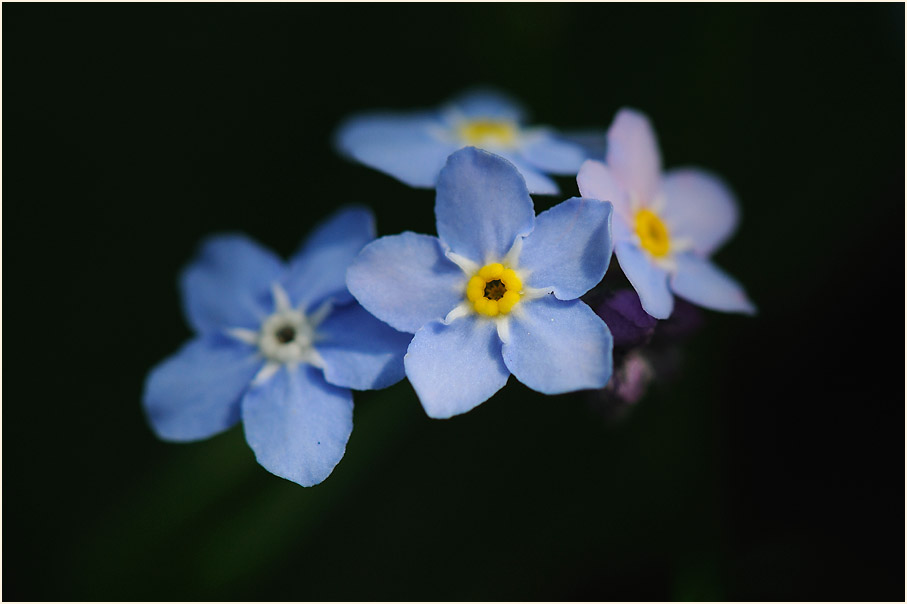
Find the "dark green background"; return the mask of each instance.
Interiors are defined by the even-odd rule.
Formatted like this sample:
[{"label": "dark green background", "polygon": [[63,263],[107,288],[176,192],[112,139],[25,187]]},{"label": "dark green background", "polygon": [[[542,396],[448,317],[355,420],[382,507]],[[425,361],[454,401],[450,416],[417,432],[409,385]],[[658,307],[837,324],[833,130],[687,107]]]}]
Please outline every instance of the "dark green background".
[{"label": "dark green background", "polygon": [[[713,5],[82,5],[4,4],[3,9],[4,376],[3,423],[3,599],[8,600],[666,600],[904,600],[903,264],[904,238],[904,5]],[[619,106],[642,108],[654,119],[667,167],[693,163],[723,174],[740,196],[744,222],[716,261],[744,283],[762,311],[756,319],[708,313],[705,328],[684,346],[684,370],[671,382],[658,382],[622,422],[605,421],[581,395],[543,397],[516,382],[469,414],[447,421],[428,420],[406,381],[383,392],[357,394],[354,431],[345,457],[325,484],[307,490],[271,475],[256,464],[239,428],[200,444],[166,444],[154,439],[141,414],[143,376],[191,335],[181,317],[175,278],[202,236],[224,229],[242,230],[287,255],[313,225],[343,203],[362,202],[375,210],[381,235],[409,229],[433,234],[433,195],[339,158],[330,147],[330,133],[349,112],[378,108],[429,107],[476,83],[495,84],[527,102],[538,124],[605,130]],[[565,177],[561,198],[537,198],[539,209],[576,194],[575,183]]]}]

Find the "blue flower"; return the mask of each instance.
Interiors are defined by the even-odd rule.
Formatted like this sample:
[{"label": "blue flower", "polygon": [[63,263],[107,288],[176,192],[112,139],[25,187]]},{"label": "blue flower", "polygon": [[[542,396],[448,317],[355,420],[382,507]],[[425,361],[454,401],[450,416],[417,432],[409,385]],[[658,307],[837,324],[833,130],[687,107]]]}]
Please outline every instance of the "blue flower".
[{"label": "blue flower", "polygon": [[545,173],[575,175],[583,161],[589,157],[583,146],[558,137],[548,128],[523,126],[524,112],[512,99],[493,91],[481,90],[464,94],[437,110],[405,113],[377,112],[353,116],[342,124],[335,138],[335,144],[341,153],[366,165],[390,175],[413,187],[432,188],[436,186],[439,173],[451,153],[465,146],[475,146],[503,156],[516,166],[525,179],[531,194],[558,194],[559,188]]},{"label": "blue flower", "polygon": [[342,457],[352,429],[353,404],[350,389],[384,388],[404,378],[402,358],[411,336],[396,331],[371,316],[352,298],[343,281],[349,263],[366,243],[374,239],[374,218],[365,208],[349,208],[339,212],[318,227],[288,264],[244,235],[216,235],[203,243],[198,257],[182,272],[181,283],[185,315],[198,335],[175,354],[156,366],[146,379],[143,401],[150,424],[160,438],[172,441],[192,441],[208,438],[242,421],[247,440],[260,464],[271,472],[307,487],[325,480]]},{"label": "blue flower", "polygon": [[611,253],[610,226],[611,204],[580,198],[570,199],[536,216],[525,182],[515,167],[501,157],[469,147],[451,155],[438,180],[435,209],[438,238],[409,232],[381,238],[365,247],[347,271],[347,283],[351,292],[368,311],[398,330],[415,334],[404,359],[406,373],[429,417],[445,418],[471,410],[505,385],[511,373],[530,388],[548,394],[604,387],[612,372],[612,337],[604,322],[578,297],[600,282],[606,271]]},{"label": "blue flower", "polygon": [[662,175],[660,153],[654,132],[647,118],[636,111],[625,109],[619,112],[609,130],[606,164],[591,159],[583,164],[576,179],[582,195],[613,202],[615,210],[613,232],[616,256],[626,276],[638,293],[643,307],[653,318],[664,319],[671,315],[674,304],[672,293],[698,305],[715,310],[753,314],[756,310],[740,284],[712,263],[708,257],[734,233],[739,219],[736,199],[721,179],[701,170],[690,168],[675,169]]}]

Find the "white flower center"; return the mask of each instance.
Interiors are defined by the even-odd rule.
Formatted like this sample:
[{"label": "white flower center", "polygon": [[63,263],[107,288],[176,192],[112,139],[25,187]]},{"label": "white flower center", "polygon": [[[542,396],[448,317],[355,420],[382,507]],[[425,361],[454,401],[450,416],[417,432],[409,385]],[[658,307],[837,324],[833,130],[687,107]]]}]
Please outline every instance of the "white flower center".
[{"label": "white flower center", "polygon": [[258,344],[261,354],[270,360],[282,363],[305,361],[313,351],[312,347],[315,337],[315,333],[313,327],[302,312],[295,310],[283,310],[275,313],[268,317],[262,324],[258,338]]},{"label": "white flower center", "polygon": [[315,342],[319,339],[316,330],[332,310],[330,301],[326,302],[308,316],[300,309],[292,307],[286,293],[280,285],[275,283],[272,287],[274,303],[274,312],[263,321],[258,332],[242,328],[227,329],[228,334],[241,341],[258,348],[259,352],[267,361],[252,382],[260,383],[268,379],[283,365],[288,365],[292,368],[302,362],[324,370],[324,361],[314,346]]}]

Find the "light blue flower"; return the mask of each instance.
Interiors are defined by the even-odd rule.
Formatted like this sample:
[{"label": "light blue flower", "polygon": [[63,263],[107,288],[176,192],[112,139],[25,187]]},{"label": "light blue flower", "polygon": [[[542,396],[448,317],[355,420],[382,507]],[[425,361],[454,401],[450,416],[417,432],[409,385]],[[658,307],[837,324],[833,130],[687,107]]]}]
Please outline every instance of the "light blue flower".
[{"label": "light blue flower", "polygon": [[647,118],[636,111],[625,109],[618,113],[608,132],[606,164],[592,159],[584,163],[577,177],[581,195],[612,202],[614,206],[613,232],[616,256],[625,274],[638,293],[643,308],[653,317],[663,320],[671,315],[674,304],[672,293],[698,305],[715,310],[752,314],[757,311],[740,284],[710,261],[709,256],[732,235],[738,223],[739,215],[735,198],[723,181],[710,173],[692,168],[683,168],[661,173],[661,158],[655,134]]},{"label": "light blue flower", "polygon": [[579,298],[603,279],[611,253],[610,224],[611,204],[574,197],[536,216],[523,178],[512,164],[494,154],[468,147],[451,155],[438,180],[435,209],[438,238],[409,232],[378,239],[365,247],[347,270],[347,283],[351,292],[367,310],[396,329],[415,334],[404,358],[406,373],[429,417],[445,418],[471,410],[505,385],[511,373],[532,389],[549,394],[604,387],[612,371],[612,337],[604,322]]},{"label": "light blue flower", "polygon": [[475,146],[503,156],[516,166],[525,179],[531,194],[558,194],[558,185],[544,174],[575,175],[583,161],[589,157],[583,146],[559,137],[549,128],[523,126],[524,112],[515,101],[499,93],[488,90],[479,90],[464,94],[437,110],[404,113],[392,112],[375,112],[353,116],[342,124],[335,137],[336,148],[344,155],[392,176],[413,187],[432,188],[436,186],[439,173],[451,153],[465,146]]},{"label": "light blue flower", "polygon": [[342,458],[352,429],[353,402],[350,390],[384,388],[404,378],[402,358],[411,336],[395,331],[366,312],[349,294],[343,279],[351,259],[375,236],[374,220],[369,210],[354,207],[342,210],[320,225],[287,264],[244,235],[219,235],[204,241],[198,257],[183,271],[180,281],[186,318],[198,335],[172,356],[155,367],[146,379],[143,402],[150,424],[160,438],[171,441],[192,441],[208,438],[242,421],[246,438],[260,464],[273,473],[308,487],[324,480]]}]

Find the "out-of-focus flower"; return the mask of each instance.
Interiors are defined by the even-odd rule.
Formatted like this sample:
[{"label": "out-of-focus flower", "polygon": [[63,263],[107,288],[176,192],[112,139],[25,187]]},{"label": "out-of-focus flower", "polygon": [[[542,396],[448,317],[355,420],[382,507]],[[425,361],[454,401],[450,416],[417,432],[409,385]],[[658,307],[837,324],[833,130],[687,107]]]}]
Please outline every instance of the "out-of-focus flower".
[{"label": "out-of-focus flower", "polygon": [[495,91],[479,90],[461,95],[437,110],[407,112],[374,112],[352,116],[342,124],[335,135],[335,145],[342,154],[390,175],[413,187],[435,188],[441,170],[450,154],[466,146],[474,146],[503,156],[516,166],[525,179],[531,194],[558,194],[558,185],[544,174],[574,175],[588,155],[584,147],[558,136],[549,128],[524,126],[525,111],[513,100]]},{"label": "out-of-focus flower", "polygon": [[634,289],[623,289],[605,295],[603,299],[592,307],[606,323],[614,336],[614,372],[608,385],[601,389],[587,394],[589,402],[608,419],[615,420],[622,418],[633,405],[641,400],[653,383],[667,383],[676,378],[682,367],[684,360],[683,342],[701,328],[704,321],[702,309],[678,297],[674,302],[674,311],[668,319],[660,322],[645,312]]},{"label": "out-of-focus flower", "polygon": [[684,362],[683,341],[699,330],[703,323],[703,310],[679,297],[675,301],[674,313],[666,320],[656,320],[643,310],[636,292],[630,288],[606,294],[602,301],[593,306],[595,312],[605,320],[614,336],[614,374],[605,388],[588,393],[588,399],[594,408],[611,420],[618,420],[624,417],[631,407],[643,398],[653,383],[667,383],[676,378]]},{"label": "out-of-focus flower", "polygon": [[605,324],[579,297],[602,280],[611,256],[610,227],[611,204],[576,197],[536,216],[526,185],[516,168],[501,157],[471,147],[453,153],[439,176],[435,209],[438,238],[409,232],[381,238],[365,247],[347,271],[349,289],[365,308],[396,329],[415,334],[405,357],[406,373],[429,417],[446,418],[471,410],[503,387],[511,373],[532,389],[549,394],[603,387],[611,375],[612,337]]},{"label": "out-of-focus flower", "polygon": [[656,376],[656,372],[647,354],[640,348],[636,348],[627,353],[621,354],[615,351],[613,375],[606,387],[585,393],[585,397],[592,409],[603,416],[607,421],[615,422],[624,419],[630,411],[645,395]]},{"label": "out-of-focus flower", "polygon": [[607,387],[612,393],[625,403],[634,404],[642,398],[655,375],[653,367],[641,351],[635,350],[627,354],[617,367],[613,377]]},{"label": "out-of-focus flower", "polygon": [[672,293],[701,306],[715,310],[753,314],[756,310],[739,283],[708,260],[710,255],[733,234],[738,222],[737,204],[730,190],[718,177],[697,169],[683,168],[661,173],[661,159],[655,135],[647,118],[636,111],[625,109],[619,112],[609,130],[606,163],[590,160],[582,165],[577,180],[582,196],[613,202],[614,206],[613,232],[616,256],[626,276],[638,293],[643,307],[652,316],[661,319],[670,317],[674,304]]},{"label": "out-of-focus flower", "polygon": [[203,243],[198,257],[182,272],[181,285],[185,316],[198,335],[180,350],[154,368],[146,380],[143,401],[150,424],[160,438],[172,441],[192,441],[208,438],[242,421],[247,440],[260,464],[273,473],[307,487],[325,480],[342,457],[352,429],[353,402],[350,389],[384,388],[404,378],[402,358],[411,335],[395,331],[366,312],[349,294],[343,278],[351,259],[375,236],[373,215],[365,208],[347,208],[320,225],[287,264],[244,235],[216,235]]}]

